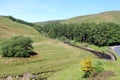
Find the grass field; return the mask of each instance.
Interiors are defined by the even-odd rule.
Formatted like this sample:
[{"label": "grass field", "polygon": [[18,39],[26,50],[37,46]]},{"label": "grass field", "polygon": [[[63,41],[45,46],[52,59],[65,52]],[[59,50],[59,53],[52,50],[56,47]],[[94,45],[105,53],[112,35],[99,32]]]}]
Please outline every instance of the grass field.
[{"label": "grass field", "polygon": [[[105,69],[106,70],[113,71],[115,74],[116,75],[112,77],[111,80],[119,80],[120,78],[120,68],[119,70],[120,59],[117,59],[119,60],[112,62],[114,61],[103,60],[99,59],[91,53],[74,47],[68,45],[61,42],[57,40],[53,40],[45,37],[40,34],[35,30],[29,26],[13,22],[8,19],[1,17],[0,18],[0,43],[10,38],[11,37],[18,35],[24,35],[31,38],[32,39],[34,43],[33,42],[34,51],[38,53],[38,55],[34,56],[29,57],[31,58],[5,58],[1,56],[0,57],[0,76],[16,75],[20,75],[24,73],[29,72],[35,74],[42,72],[46,72],[42,74],[38,74],[38,78],[39,77],[47,78],[47,80],[84,80],[86,79],[82,79],[83,73],[80,68],[81,67],[80,63],[82,59],[88,58],[88,57],[93,59],[93,60],[102,62]],[[100,49],[99,48],[95,46],[91,46],[91,48],[98,49]],[[104,49],[103,47],[102,49]]]},{"label": "grass field", "polygon": [[1,70],[0,76],[11,75],[11,74],[14,75],[23,74],[21,73],[29,72],[33,73],[49,71],[59,70],[63,70],[68,68],[74,65],[74,67],[77,63],[79,65],[80,60],[82,60],[84,58],[89,56],[90,57],[95,57],[95,56],[88,52],[81,50],[78,49],[70,46],[58,41],[50,40],[49,41],[45,41],[37,44],[34,45],[34,51],[38,53],[38,55],[36,56],[34,56],[30,58],[2,58],[1,56],[0,61],[1,65],[0,66],[0,72]]}]

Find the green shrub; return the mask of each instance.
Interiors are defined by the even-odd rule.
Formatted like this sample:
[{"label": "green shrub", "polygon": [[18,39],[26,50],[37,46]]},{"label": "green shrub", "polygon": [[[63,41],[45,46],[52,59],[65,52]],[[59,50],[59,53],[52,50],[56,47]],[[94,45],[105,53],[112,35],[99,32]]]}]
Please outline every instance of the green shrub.
[{"label": "green shrub", "polygon": [[104,69],[102,63],[100,61],[96,61],[94,65],[95,67],[94,66],[94,71],[97,73],[102,72]]},{"label": "green shrub", "polygon": [[18,36],[13,38],[12,38],[2,43],[2,56],[5,57],[29,57],[33,51],[32,52],[33,49],[32,44],[32,40],[30,38],[22,36]]},{"label": "green shrub", "polygon": [[64,41],[62,42],[66,42],[68,39],[64,36],[60,37],[59,36],[59,40]]},{"label": "green shrub", "polygon": [[85,59],[81,62],[82,68],[81,68],[84,73],[85,73],[83,77],[83,78],[87,78],[93,75],[95,75],[103,71],[104,69],[102,63],[98,61],[96,61],[93,63],[91,59],[87,58]]},{"label": "green shrub", "polygon": [[84,74],[83,78],[87,78],[88,77],[93,73],[94,67],[93,68],[92,62],[90,58],[87,58],[85,59],[81,62],[82,68],[81,67],[82,71],[84,71],[85,74]]}]

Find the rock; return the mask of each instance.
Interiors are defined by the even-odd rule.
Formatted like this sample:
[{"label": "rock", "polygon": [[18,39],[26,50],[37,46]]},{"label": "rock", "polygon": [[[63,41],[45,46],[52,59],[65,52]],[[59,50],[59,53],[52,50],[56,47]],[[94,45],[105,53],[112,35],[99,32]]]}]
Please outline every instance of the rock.
[{"label": "rock", "polygon": [[23,76],[22,80],[29,80],[32,75],[33,74],[28,73],[24,73]]},{"label": "rock", "polygon": [[8,80],[13,80],[13,77],[11,76],[9,76],[5,79]]}]

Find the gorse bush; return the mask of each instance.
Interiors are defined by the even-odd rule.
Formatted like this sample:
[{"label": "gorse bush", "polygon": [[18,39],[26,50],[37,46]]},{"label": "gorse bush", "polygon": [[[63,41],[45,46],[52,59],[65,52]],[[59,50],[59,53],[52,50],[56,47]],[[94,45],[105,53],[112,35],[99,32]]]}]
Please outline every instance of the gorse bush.
[{"label": "gorse bush", "polygon": [[86,72],[85,73],[83,77],[84,78],[90,77],[90,75],[94,75],[99,73],[103,71],[105,69],[102,67],[102,63],[98,61],[97,60],[94,64],[91,59],[87,58],[88,59],[85,59],[81,62],[82,68],[81,67],[82,71]]},{"label": "gorse bush", "polygon": [[94,68],[90,59],[86,59],[81,62],[82,66],[82,71],[86,72],[85,73],[85,75],[83,77],[85,78],[90,76],[91,73],[92,75],[93,69]]},{"label": "gorse bush", "polygon": [[13,38],[12,38],[2,43],[2,56],[5,57],[29,57],[33,51],[32,52],[33,49],[32,44],[32,40],[30,38],[22,36],[18,36]]}]

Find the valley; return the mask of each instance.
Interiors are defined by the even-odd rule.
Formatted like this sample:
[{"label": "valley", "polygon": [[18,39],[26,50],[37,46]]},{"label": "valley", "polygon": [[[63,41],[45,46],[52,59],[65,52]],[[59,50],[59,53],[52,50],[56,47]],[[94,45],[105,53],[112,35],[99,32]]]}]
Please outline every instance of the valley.
[{"label": "valley", "polygon": [[[82,65],[79,63],[86,58],[91,58],[93,62],[98,61],[102,63],[105,70],[106,71],[110,71],[113,75],[109,77],[103,76],[101,77],[98,75],[99,78],[97,79],[102,80],[119,80],[120,78],[120,71],[119,67],[120,59],[118,55],[114,52],[109,49],[109,46],[96,46],[96,45],[83,42],[75,42],[72,40],[69,41],[76,46],[82,47],[86,47],[95,50],[102,53],[106,53],[110,54],[110,52],[114,53],[115,57],[116,55],[117,60],[111,60],[101,59],[96,56],[92,53],[88,51],[66,44],[62,41],[56,38],[51,38],[42,33],[39,33],[36,29],[29,25],[19,23],[8,18],[6,18],[2,16],[0,16],[0,43],[1,43],[13,37],[20,35],[22,35],[26,37],[29,37],[33,42],[32,46],[34,47],[33,51],[37,53],[37,55],[27,58],[7,57],[2,57],[1,46],[3,45],[0,45],[0,80],[4,80],[9,76],[13,76],[11,77],[16,78],[17,75],[20,79],[25,73],[29,73],[33,75],[38,79],[36,80],[87,80],[86,78],[82,78],[84,74],[84,73],[81,69]],[[93,19],[93,14],[92,16],[80,17],[80,20],[78,18],[75,22],[74,18],[72,19],[61,22],[60,20],[60,23],[64,24],[64,23],[68,24],[70,22],[76,23],[81,21],[81,20],[85,20],[85,22],[90,19],[91,20],[90,23],[94,19],[96,19],[95,16]],[[118,23],[118,18],[114,19],[110,17],[111,20],[115,20],[111,22],[115,22]],[[103,14],[97,14],[97,19],[99,15],[101,16]],[[115,12],[115,15],[117,16],[116,14],[119,14],[119,12]],[[109,21],[109,20],[107,17],[105,21]],[[111,12],[110,12],[108,16],[112,15]],[[104,13],[105,17],[108,13]],[[95,20],[95,22],[97,21],[99,20]]]}]

